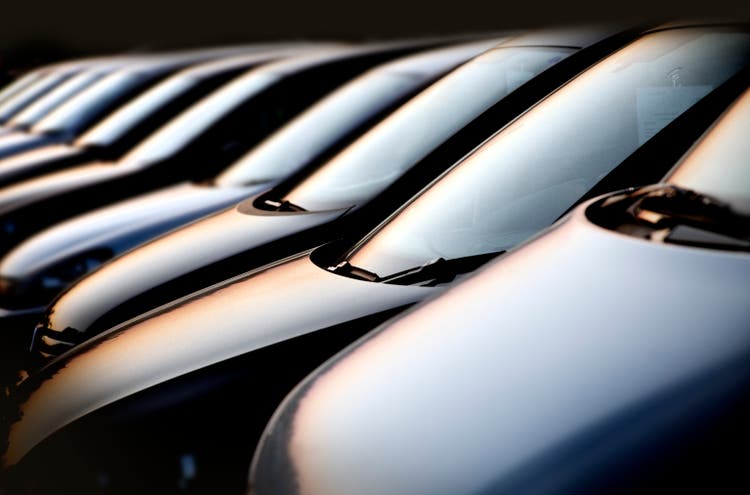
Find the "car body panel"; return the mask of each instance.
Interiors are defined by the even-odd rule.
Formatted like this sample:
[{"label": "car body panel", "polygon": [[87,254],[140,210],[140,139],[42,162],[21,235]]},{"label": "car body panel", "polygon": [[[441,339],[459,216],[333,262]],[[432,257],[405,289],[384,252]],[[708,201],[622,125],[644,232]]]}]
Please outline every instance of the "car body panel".
[{"label": "car body panel", "polygon": [[81,252],[105,247],[117,255],[128,249],[136,239],[148,239],[155,232],[170,230],[176,226],[232,205],[263,187],[263,185],[226,187],[219,188],[201,184],[181,183],[133,198],[60,223],[27,240],[2,259],[0,270],[6,277],[13,278],[29,277],[41,269],[55,264]]},{"label": "car body panel", "polygon": [[[272,250],[279,257],[287,256],[340,236],[341,224],[322,225],[347,214],[351,208],[343,208],[319,212],[274,212],[261,209],[256,206],[263,198],[262,194],[242,202],[235,211],[229,210],[177,230],[125,254],[81,279],[56,300],[43,320],[42,325],[54,331],[70,328],[82,332],[97,332],[106,329],[103,316],[114,317],[113,309],[120,308],[128,318],[146,310],[140,305],[145,304],[148,310],[173,298],[173,289],[180,292],[177,297],[227,278],[222,271],[216,270],[212,263],[223,263],[236,255],[243,255],[244,270],[235,268],[234,275],[270,261],[254,252],[252,248],[268,248],[259,241],[282,241],[281,234],[288,236],[288,243]],[[360,229],[372,228],[385,216],[398,207],[401,203],[389,207],[373,219],[365,217],[352,217]],[[137,281],[114,284],[119,288],[117,293],[108,289],[121,274],[129,278],[136,273]],[[215,236],[221,236],[222,242],[207,243],[200,241]],[[266,230],[274,222],[279,222],[279,227],[273,229],[273,236],[267,235]],[[320,228],[322,239],[318,240],[309,231]],[[183,281],[180,276],[190,276],[200,271],[195,280]],[[148,291],[158,291],[169,285],[158,298]],[[481,136],[480,142],[497,129],[493,128]],[[389,119],[385,119],[375,128],[387,125]],[[102,296],[107,293],[113,300],[103,297],[91,297],[95,294]],[[237,228],[228,228],[224,224],[230,221]],[[152,263],[158,263],[160,269],[154,271]],[[441,165],[448,167],[453,161]],[[601,31],[593,30],[601,37]],[[397,111],[405,111],[406,105]],[[428,175],[433,174],[437,172],[432,169]]]},{"label": "car body panel", "polygon": [[[50,370],[49,381],[35,387],[27,403],[32,407],[21,406],[23,419],[11,427],[10,448],[4,458],[5,465],[17,463],[28,450],[61,427],[100,407],[196,369],[294,337],[313,329],[331,326],[368,312],[375,312],[416,301],[435,289],[401,286],[386,286],[340,277],[316,266],[306,254],[239,278],[232,283],[204,291],[201,296],[160,310],[139,322],[135,321],[73,351],[61,369]],[[250,317],[256,324],[253,330],[235,320],[227,319],[220,323],[213,318],[218,310]],[[108,363],[107,380],[90,380],[104,362]],[[116,359],[126,349],[128,360]],[[294,310],[289,310],[288,301],[295,301]],[[65,400],[57,400],[61,392]],[[279,299],[280,290],[285,296]]]},{"label": "car body panel", "polygon": [[[236,207],[231,207],[195,224],[195,228],[177,230],[169,236],[168,242],[153,241],[123,255],[134,259],[139,264],[147,264],[152,267],[148,274],[132,270],[129,263],[109,263],[100,267],[96,278],[85,277],[76,286],[76,298],[69,303],[57,306],[49,315],[49,327],[59,328],[60,322],[64,322],[65,328],[86,329],[102,314],[116,308],[125,289],[128,296],[137,295],[166,279],[170,279],[193,270],[196,258],[205,263],[225,258],[228,253],[240,253],[253,246],[263,245],[303,229],[326,223],[342,215],[345,211],[316,212],[303,215],[282,214],[249,216],[239,213]],[[110,285],[108,290],[98,283],[99,277],[114,277],[122,282],[115,285]],[[219,237],[223,240],[220,245],[205,246],[205,240]],[[89,305],[97,305],[98,312],[88,311]],[[176,250],[183,254],[177,258],[172,255]],[[195,249],[200,244],[209,249]],[[80,300],[82,307],[75,303]]]},{"label": "car body panel", "polygon": [[18,153],[0,160],[0,186],[4,187],[21,178],[26,178],[52,170],[56,170],[57,166],[49,164],[74,164],[85,159],[90,154],[84,149],[78,148],[64,144],[51,144],[46,146],[42,146],[22,153]]},{"label": "car body panel", "polygon": [[[544,481],[559,482],[560,470],[576,468],[555,454],[560,446],[582,438],[595,426],[661,396],[749,353],[750,289],[750,259],[747,254],[663,245],[617,235],[590,224],[584,217],[585,204],[557,226],[439,297],[399,318],[333,359],[297,388],[273,419],[255,462],[254,493],[447,493],[488,493],[499,489],[515,492],[539,488]],[[555,460],[536,469],[535,462],[551,454]],[[563,453],[580,458],[588,453],[584,450]],[[354,458],[359,469],[349,469]],[[531,468],[527,476],[515,476]]]},{"label": "car body panel", "polygon": [[38,147],[53,143],[57,140],[51,137],[38,134],[30,134],[18,131],[13,132],[0,136],[0,159]]}]

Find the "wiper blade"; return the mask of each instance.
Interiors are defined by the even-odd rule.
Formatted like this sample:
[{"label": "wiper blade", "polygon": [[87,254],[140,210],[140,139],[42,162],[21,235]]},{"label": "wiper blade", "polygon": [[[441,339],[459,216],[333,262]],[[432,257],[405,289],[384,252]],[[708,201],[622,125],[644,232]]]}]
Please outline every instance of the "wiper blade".
[{"label": "wiper blade", "polygon": [[743,251],[750,250],[750,241],[687,225],[678,225],[670,230],[663,238],[664,242],[690,246]]},{"label": "wiper blade", "polygon": [[457,258],[446,259],[441,257],[435,259],[420,266],[405,270],[385,277],[379,278],[379,282],[403,285],[410,285],[433,286],[453,281],[459,275],[473,271],[492,259],[506,251],[497,251],[499,252],[487,253]]},{"label": "wiper blade", "polygon": [[343,261],[336,265],[328,267],[328,270],[336,274],[373,282],[380,280],[380,277],[375,273],[366,270],[351,264],[349,261]]},{"label": "wiper blade", "polygon": [[303,212],[308,211],[301,207],[286,200],[278,201],[267,199],[263,202],[267,205],[272,207],[274,211],[284,211]]}]

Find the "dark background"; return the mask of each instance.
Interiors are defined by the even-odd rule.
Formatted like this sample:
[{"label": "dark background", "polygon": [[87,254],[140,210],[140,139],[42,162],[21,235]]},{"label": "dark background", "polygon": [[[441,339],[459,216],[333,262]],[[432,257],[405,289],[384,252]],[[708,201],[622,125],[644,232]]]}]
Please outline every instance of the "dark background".
[{"label": "dark background", "polygon": [[62,0],[41,2],[30,0],[5,0],[0,7],[0,79],[10,71],[17,72],[29,66],[74,56],[144,49],[162,49],[288,38],[354,40],[468,32],[582,23],[594,21],[632,21],[682,17],[705,17],[750,20],[750,0],[689,0],[573,1],[531,0],[480,2],[460,0],[412,1],[408,0],[356,1],[309,0],[305,2],[291,2],[283,0],[243,1],[217,0],[190,1],[134,0]]}]

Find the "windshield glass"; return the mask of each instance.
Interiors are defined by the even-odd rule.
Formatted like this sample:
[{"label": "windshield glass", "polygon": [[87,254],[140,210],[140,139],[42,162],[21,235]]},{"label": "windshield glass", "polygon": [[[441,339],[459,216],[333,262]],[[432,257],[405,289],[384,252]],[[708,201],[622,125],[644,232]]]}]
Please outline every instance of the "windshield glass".
[{"label": "windshield glass", "polygon": [[0,91],[0,103],[4,102],[22,90],[28,87],[43,76],[37,72],[31,72],[15,80],[4,87]]},{"label": "windshield glass", "polygon": [[574,50],[561,48],[522,47],[518,48],[497,48],[482,55],[443,78],[421,93],[291,190],[284,199],[309,210],[320,210],[342,208],[364,203],[387,187],[417,162],[476,117],[519,86],[555,63],[571,54]]},{"label": "windshield glass", "polygon": [[350,263],[383,276],[418,266],[440,257],[448,259],[506,250],[551,224],[601,179],[657,132],[705,95],[747,64],[750,59],[750,34],[694,28],[665,31],[647,35],[599,63],[550,96],[500,132],[426,191],[353,253]]},{"label": "windshield glass", "polygon": [[0,105],[0,120],[6,120],[10,118],[23,108],[41,95],[45,93],[69,76],[65,75],[52,73],[44,76],[28,87],[20,91],[15,95],[9,98]]},{"label": "windshield glass", "polygon": [[28,126],[35,123],[53,109],[72,96],[102,77],[102,74],[86,72],[72,77],[55,88],[31,104],[12,119],[10,124],[20,126]]},{"label": "windshield glass", "polygon": [[167,103],[185,92],[196,84],[196,79],[183,76],[175,76],[164,81],[125,105],[107,117],[83,135],[76,141],[76,145],[83,146],[109,145],[125,134],[153,112],[157,110]]},{"label": "windshield glass", "polygon": [[413,89],[421,82],[421,78],[398,73],[383,73],[374,76],[370,75],[346,85],[308,110],[255,148],[224,173],[218,177],[217,182],[223,184],[234,185],[265,182],[283,177],[295,171],[301,165],[309,162],[352,129],[376,114],[402,95]]},{"label": "windshield glass", "polygon": [[128,92],[137,87],[145,79],[142,74],[127,72],[118,72],[110,75],[97,82],[61,105],[41,120],[32,129],[33,133],[78,132],[83,128],[104,109]]},{"label": "windshield glass", "polygon": [[236,79],[189,108],[161,128],[124,157],[122,162],[135,164],[152,163],[172,155],[202,133],[208,129],[240,104],[269,86],[279,77],[266,72],[253,72]]},{"label": "windshield glass", "polygon": [[730,203],[735,210],[750,214],[750,149],[750,140],[747,133],[750,128],[750,90],[747,90],[721,118],[684,157],[667,180],[670,183],[718,198],[722,201]]}]

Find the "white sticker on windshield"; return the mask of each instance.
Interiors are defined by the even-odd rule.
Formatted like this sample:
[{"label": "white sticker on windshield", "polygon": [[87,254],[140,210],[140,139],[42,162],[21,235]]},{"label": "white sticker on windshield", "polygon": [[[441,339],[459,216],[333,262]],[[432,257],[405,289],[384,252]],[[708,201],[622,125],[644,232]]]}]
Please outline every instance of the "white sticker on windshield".
[{"label": "white sticker on windshield", "polygon": [[709,85],[695,86],[661,87],[638,88],[636,96],[639,146],[643,144],[672,121],[706,95],[714,88]]}]

